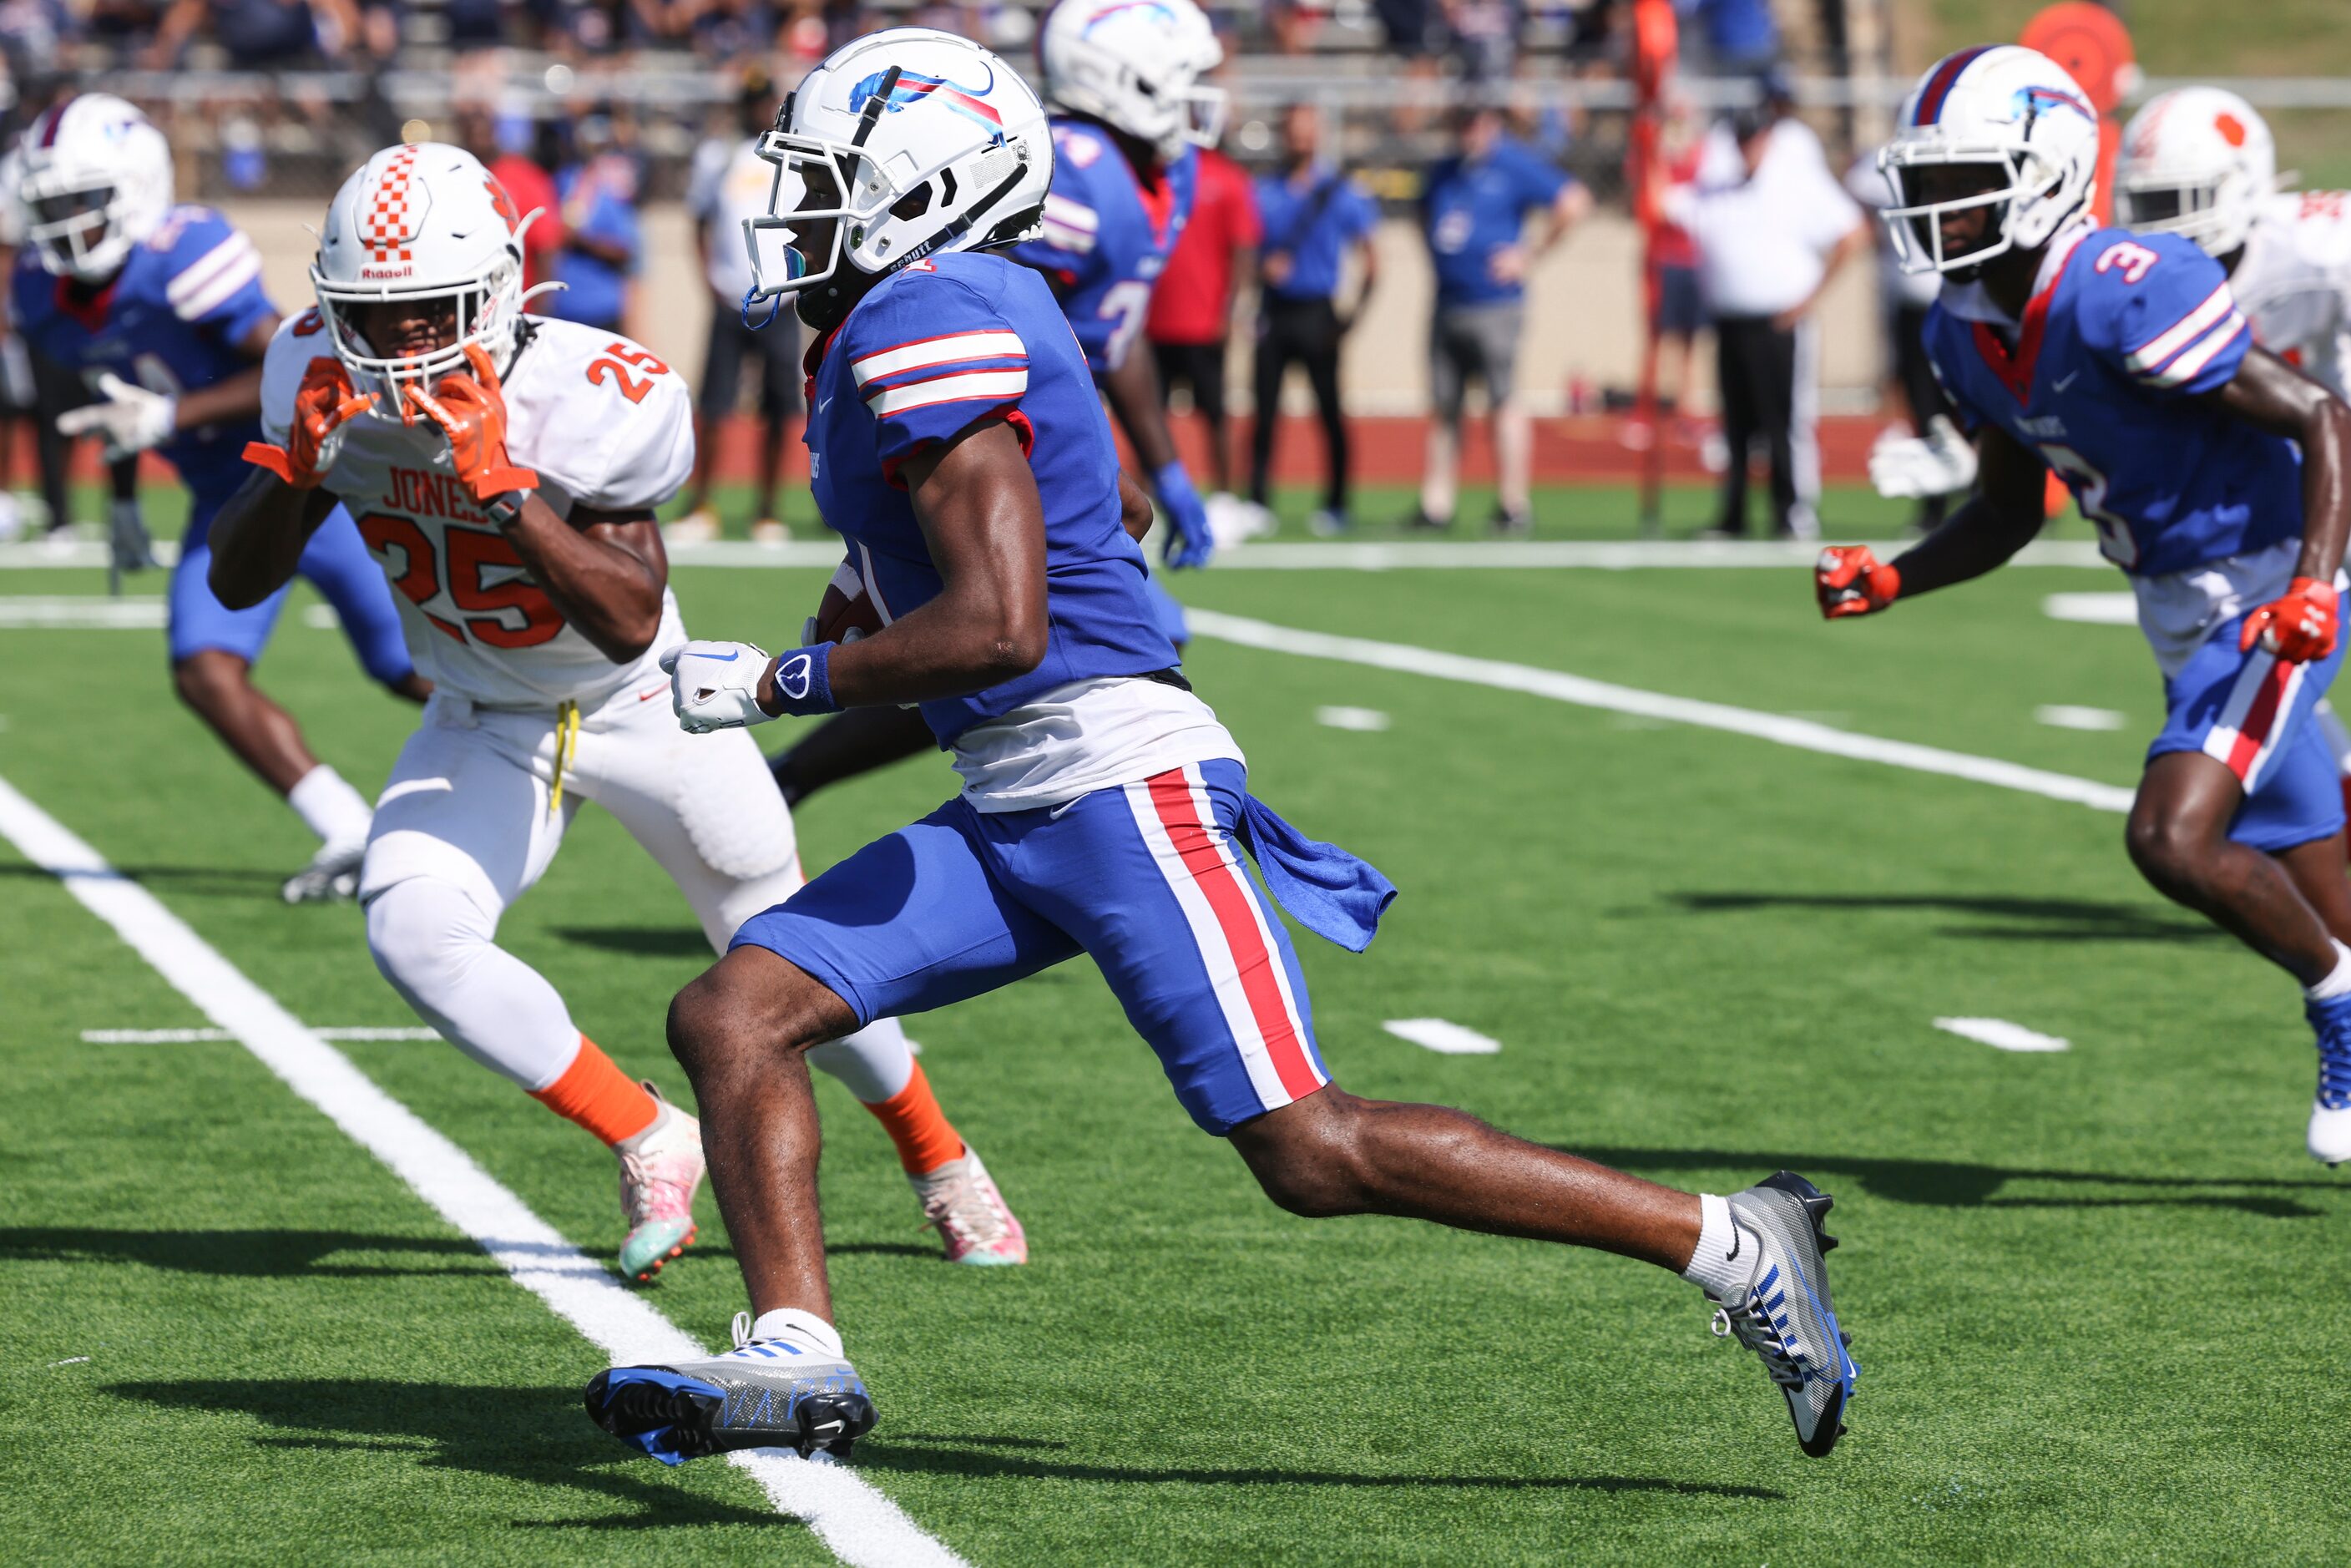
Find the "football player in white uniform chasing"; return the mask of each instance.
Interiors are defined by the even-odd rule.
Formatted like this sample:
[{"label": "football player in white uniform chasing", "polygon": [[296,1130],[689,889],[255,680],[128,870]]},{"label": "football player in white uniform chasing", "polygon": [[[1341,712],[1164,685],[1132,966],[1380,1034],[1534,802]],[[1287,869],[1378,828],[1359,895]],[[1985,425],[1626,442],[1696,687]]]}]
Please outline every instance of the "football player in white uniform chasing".
[{"label": "football player in white uniform chasing", "polygon": [[[745,918],[786,898],[802,883],[791,821],[747,736],[691,740],[671,719],[659,654],[685,642],[653,513],[687,478],[695,455],[689,394],[650,351],[605,331],[523,314],[520,235],[529,221],[471,153],[423,142],[381,151],[347,181],[329,208],[312,275],[319,308],[281,329],[266,357],[256,469],[215,524],[212,588],[231,606],[263,599],[289,576],[310,532],[341,500],[395,587],[406,641],[436,688],[380,800],[359,883],[371,951],[386,979],[444,1037],[615,1150],[628,1232],[619,1257],[624,1274],[648,1280],[695,1239],[692,1200],[705,1172],[698,1122],[629,1077],[580,1030],[549,981],[494,942],[502,911],[544,873],[581,800],[602,804],[672,876],[718,951]],[[895,1021],[884,1019],[811,1056],[882,1120],[952,1260],[977,1264],[1025,1261],[1021,1228],[937,1104]]]}]

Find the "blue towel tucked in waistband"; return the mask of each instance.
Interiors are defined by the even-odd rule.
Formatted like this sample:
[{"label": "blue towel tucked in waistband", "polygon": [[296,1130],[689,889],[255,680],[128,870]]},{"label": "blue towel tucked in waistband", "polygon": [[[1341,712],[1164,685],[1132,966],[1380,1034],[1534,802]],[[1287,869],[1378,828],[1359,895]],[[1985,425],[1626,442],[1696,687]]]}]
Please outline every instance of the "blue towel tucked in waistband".
[{"label": "blue towel tucked in waistband", "polygon": [[1239,837],[1258,865],[1270,894],[1293,918],[1318,936],[1352,952],[1362,952],[1374,936],[1381,915],[1398,893],[1395,885],[1374,867],[1340,847],[1307,838],[1252,795],[1245,797]]}]

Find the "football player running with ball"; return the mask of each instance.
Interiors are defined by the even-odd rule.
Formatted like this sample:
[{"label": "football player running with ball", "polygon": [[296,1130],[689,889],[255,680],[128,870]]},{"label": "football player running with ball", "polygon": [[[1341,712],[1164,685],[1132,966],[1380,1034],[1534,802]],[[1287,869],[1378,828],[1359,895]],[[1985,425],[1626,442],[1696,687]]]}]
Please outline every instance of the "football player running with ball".
[{"label": "football player running with ball", "polygon": [[2331,754],[2312,716],[2343,661],[2337,602],[2351,510],[2351,408],[2254,343],[2222,267],[2184,236],[2099,227],[2087,211],[2098,151],[2097,118],[2079,87],[2047,57],[2011,45],[1954,53],[1920,79],[1880,161],[1901,193],[1881,214],[1907,267],[1945,278],[1924,333],[1936,371],[1980,444],[1980,491],[1935,532],[1889,564],[1854,546],[1823,551],[1815,577],[1821,611],[1831,619],[1862,615],[1990,571],[2013,556],[2042,527],[2044,471],[2055,470],[2097,529],[2103,551],[2128,574],[2166,688],[2168,720],[2151,746],[2126,833],[2130,856],[2151,884],[2286,969],[2304,988],[2320,1062],[2308,1151],[2331,1165],[2351,1156],[2351,889],[2344,872],[2344,806]]},{"label": "football player running with ball", "polygon": [[[28,244],[12,281],[15,325],[38,352],[86,377],[97,401],[58,416],[62,433],[99,435],[110,459],[152,450],[170,462],[189,491],[189,518],[170,584],[167,642],[175,692],[236,756],[294,809],[321,841],[310,862],[282,887],[290,904],[350,896],[369,830],[369,803],[333,768],[316,759],[295,719],[253,685],[250,672],[271,637],[291,576],[307,578],[330,604],[367,673],[396,695],[422,703],[431,687],[414,670],[390,594],[348,514],[330,508],[267,594],[229,607],[206,585],[214,519],[248,473],[240,455],[256,430],[264,355],[281,322],[261,283],[261,256],[251,240],[212,207],[174,204],[172,153],[161,131],[133,105],[108,94],[76,96],[36,117],[16,159]],[[144,533],[117,510],[116,559],[144,558]]]},{"label": "football player running with ball", "polygon": [[[312,275],[319,309],[286,326],[268,347],[262,396],[266,443],[246,451],[256,468],[216,525],[212,586],[229,604],[256,602],[283,584],[319,524],[345,501],[396,589],[408,643],[437,688],[381,797],[360,880],[370,948],[386,979],[444,1036],[611,1147],[620,1159],[625,1274],[648,1279],[694,1239],[692,1199],[705,1171],[697,1122],[625,1074],[580,1030],[551,984],[495,942],[500,915],[543,874],[583,800],[602,805],[670,874],[717,949],[743,921],[801,885],[792,824],[747,737],[694,744],[668,716],[659,653],[685,643],[653,512],[689,476],[695,453],[689,397],[681,381],[643,348],[603,331],[523,313],[520,237],[528,221],[472,154],[449,145],[421,143],[381,151],[348,179],[329,207]],[[1019,1227],[937,1105],[897,1023],[878,1017],[814,1056],[882,1120],[952,1255],[974,1263],[1024,1260]]]},{"label": "football player running with ball", "polygon": [[1123,475],[1086,361],[1042,276],[997,254],[1035,230],[1053,176],[1053,150],[1040,101],[1005,64],[967,39],[899,27],[847,44],[805,78],[761,152],[805,182],[802,205],[748,226],[762,294],[790,298],[815,334],[810,440],[820,510],[853,541],[865,589],[890,618],[872,634],[768,654],[746,643],[693,643],[673,664],[677,720],[696,732],[867,705],[915,703],[953,757],[966,788],[925,820],[872,844],[742,927],[727,955],[672,1003],[670,1042],[696,1086],[716,1186],[751,1298],[731,1354],[677,1364],[611,1368],[588,1387],[590,1414],[613,1434],[668,1461],[763,1444],[841,1451],[873,1423],[874,1407],[835,1330],[815,1186],[820,1141],[802,1052],[880,1018],[941,1007],[1000,988],[1083,953],[1094,959],[1197,1126],[1229,1142],[1274,1202],[1299,1215],[1389,1214],[1614,1251],[1683,1273],[1715,1300],[1719,1326],[1760,1354],[1810,1455],[1830,1451],[1854,1381],[1823,1272],[1825,1196],[1787,1172],[1727,1198],[1676,1192],[1513,1137],[1449,1108],[1357,1100],[1333,1084],[1316,1048],[1305,981],[1280,915],[1239,858],[1247,847],[1280,905],[1320,936],[1360,950],[1395,889],[1354,856],[1303,837],[1250,796],[1241,749],[1188,684],[1144,597],[1148,500]]}]

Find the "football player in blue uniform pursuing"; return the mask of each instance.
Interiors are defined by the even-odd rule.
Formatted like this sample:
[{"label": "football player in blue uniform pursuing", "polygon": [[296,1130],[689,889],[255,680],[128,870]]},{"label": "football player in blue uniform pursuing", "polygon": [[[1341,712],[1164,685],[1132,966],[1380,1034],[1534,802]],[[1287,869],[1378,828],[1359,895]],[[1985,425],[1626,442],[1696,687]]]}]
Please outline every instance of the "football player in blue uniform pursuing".
[{"label": "football player in blue uniform pursuing", "polygon": [[917,703],[966,781],[963,792],[926,818],[867,847],[740,928],[727,955],[673,1002],[669,1040],[695,1083],[710,1172],[751,1296],[730,1354],[667,1365],[613,1367],[589,1385],[589,1413],[615,1436],[671,1462],[722,1449],[778,1444],[842,1450],[872,1424],[874,1409],[834,1327],[816,1192],[819,1133],[803,1053],[872,1018],[942,1008],[1085,953],[1095,960],[1197,1125],[1231,1144],[1273,1201],[1301,1216],[1383,1213],[1616,1251],[1683,1273],[1713,1297],[1721,1327],[1761,1354],[1808,1454],[1829,1452],[1853,1382],[1823,1270],[1824,1196],[1787,1172],[1728,1198],[1677,1192],[1517,1138],[1448,1108],[1356,1100],[1332,1084],[1316,1049],[1305,982],[1280,916],[1238,855],[1249,849],[1272,895],[1301,923],[1350,949],[1366,945],[1394,887],[1345,852],[1305,839],[1250,796],[1241,750],[1176,668],[1177,652],[1143,603],[1147,497],[1123,476],[1087,364],[1042,277],[987,250],[1018,241],[1040,219],[1053,158],[1040,104],[980,47],[943,33],[903,27],[848,44],[806,78],[762,152],[807,182],[799,211],[751,225],[762,293],[791,297],[815,336],[810,434],[818,504],[843,532],[882,628],[855,641],[813,642],[774,658],[750,643],[691,642],[665,655],[680,724],[695,732],[868,705]]},{"label": "football player in blue uniform pursuing", "polygon": [[[1214,144],[1223,112],[1223,93],[1197,79],[1221,61],[1222,50],[1204,13],[1190,0],[1060,0],[1046,19],[1037,45],[1054,144],[1054,173],[1040,234],[1006,253],[1044,275],[1084,353],[1088,369],[1151,477],[1152,491],[1176,528],[1165,561],[1175,570],[1205,565],[1215,549],[1206,507],[1173,444],[1151,354],[1138,351],[1154,287],[1193,209],[1199,146]],[[795,804],[814,789],[933,748],[935,739],[914,711],[882,707],[846,714],[816,728],[770,763],[780,789]],[[1187,639],[1181,606],[1155,579],[1145,585],[1150,607],[1178,647]]]},{"label": "football player in blue uniform pursuing", "polygon": [[2012,557],[2042,527],[2043,473],[2054,469],[2098,530],[2103,551],[2129,575],[2165,684],[2168,720],[2153,742],[2126,831],[2130,855],[2151,884],[2286,969],[2304,988],[2321,1061],[2307,1147],[2329,1165],[2351,1156],[2351,891],[2344,872],[2344,806],[2329,749],[2312,715],[2343,662],[2336,602],[2351,514],[2351,408],[2256,347],[2220,265],[2183,236],[2099,228],[2087,212],[2099,139],[2089,99],[2054,61],[2023,47],[1989,45],[1949,56],[1921,79],[1880,162],[1897,181],[1899,202],[1881,214],[1907,267],[1941,272],[1945,285],[1924,329],[1934,368],[1980,444],[1980,491],[1935,532],[1889,564],[1854,546],[1824,551],[1816,576],[1821,609],[1832,619],[1863,614],[1986,573]]},{"label": "football player in blue uniform pursuing", "polygon": [[[294,717],[253,686],[249,674],[284,604],[284,591],[248,611],[227,611],[207,587],[209,523],[249,472],[241,453],[259,434],[261,359],[282,319],[262,289],[257,249],[216,210],[172,204],[171,156],[162,134],[129,102],[103,94],[84,94],[42,113],[22,139],[19,194],[29,214],[28,243],[12,279],[15,322],[37,350],[84,376],[100,400],[59,420],[67,433],[101,435],[110,459],[152,449],[170,461],[190,491],[190,515],[170,586],[168,644],[177,694],[322,840],[319,852],[283,889],[289,903],[350,895],[372,814],[366,799],[311,753]],[[367,673],[396,694],[422,703],[431,686],[413,672],[385,580],[347,514],[337,513],[308,543],[299,569],[334,608]]]}]

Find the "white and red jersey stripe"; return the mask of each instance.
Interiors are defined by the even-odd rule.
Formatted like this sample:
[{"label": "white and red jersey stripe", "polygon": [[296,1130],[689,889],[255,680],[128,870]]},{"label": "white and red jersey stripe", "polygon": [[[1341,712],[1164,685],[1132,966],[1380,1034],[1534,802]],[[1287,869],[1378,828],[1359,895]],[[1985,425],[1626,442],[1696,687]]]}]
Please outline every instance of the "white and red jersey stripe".
[{"label": "white and red jersey stripe", "polygon": [[1229,836],[1217,821],[1199,766],[1188,764],[1122,787],[1142,836],[1181,910],[1197,946],[1210,986],[1258,1098],[1266,1110],[1276,1109],[1312,1093],[1328,1082],[1311,1047],[1299,998],[1268,923],[1270,916],[1251,885]]},{"label": "white and red jersey stripe", "polygon": [[2286,736],[2286,721],[2307,674],[2304,664],[2284,662],[2257,646],[2248,657],[2214,725],[2205,738],[2203,750],[2231,768],[2249,794],[2254,790]]},{"label": "white and red jersey stripe", "polygon": [[971,400],[1002,402],[1016,400],[1028,389],[1028,350],[1018,334],[1008,329],[976,329],[920,339],[868,352],[850,361],[852,377],[871,411],[879,418],[937,403]]}]

